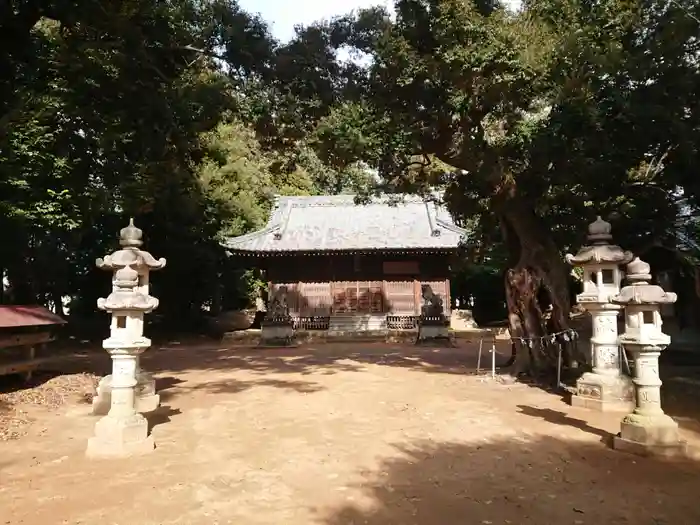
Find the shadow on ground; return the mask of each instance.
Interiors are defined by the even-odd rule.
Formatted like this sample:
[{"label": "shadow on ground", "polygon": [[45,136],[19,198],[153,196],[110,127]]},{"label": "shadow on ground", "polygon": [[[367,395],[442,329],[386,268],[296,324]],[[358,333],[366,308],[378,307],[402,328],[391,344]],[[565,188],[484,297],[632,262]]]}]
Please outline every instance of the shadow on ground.
[{"label": "shadow on ground", "polygon": [[602,445],[568,442],[550,437],[543,437],[530,440],[509,438],[499,441],[468,445],[457,443],[419,443],[409,447],[397,446],[397,456],[383,461],[376,470],[361,473],[353,487],[359,489],[363,496],[330,511],[317,509],[322,524],[329,525],[412,525],[491,524],[542,525],[558,523],[577,524],[614,524],[667,525],[700,523],[700,508],[697,504],[697,493],[700,488],[697,463],[680,464],[640,458],[608,450]]},{"label": "shadow on ground", "polygon": [[169,423],[173,417],[181,414],[182,413],[180,409],[173,409],[172,407],[165,405],[161,405],[154,411],[146,415],[148,422],[148,433],[152,432],[153,428],[162,424]]},{"label": "shadow on ground", "polygon": [[[262,376],[277,375],[296,375],[309,376],[361,371],[368,365],[399,367],[429,373],[468,374],[476,371],[479,345],[465,344],[452,348],[376,343],[329,343],[291,348],[251,348],[199,343],[197,344],[172,344],[150,349],[141,356],[143,368],[159,375],[195,371],[244,371],[261,376],[261,380],[238,381],[234,380],[198,386],[196,388],[219,392],[235,393],[257,386],[275,387],[305,393],[317,392],[320,387],[312,381],[272,379]],[[105,350],[81,348],[71,355],[67,350],[60,360],[49,364],[28,383],[20,375],[0,377],[0,393],[39,386],[56,375],[86,372],[101,376],[111,373],[111,361]],[[497,363],[506,363],[510,355],[510,346],[505,342],[497,346]],[[482,371],[486,373],[485,367],[490,367],[490,354],[486,348],[482,356]],[[171,388],[162,381],[180,381],[170,376],[166,378],[159,378],[158,390]],[[182,391],[185,387],[175,387],[171,392]]]},{"label": "shadow on ground", "polygon": [[602,429],[591,426],[584,420],[573,418],[562,412],[551,409],[539,408],[523,405],[517,405],[518,412],[531,417],[541,419],[551,424],[569,427],[576,428],[585,432],[599,437],[603,444],[610,445],[612,441],[612,437],[610,433]]},{"label": "shadow on ground", "polygon": [[[144,364],[150,361],[160,369],[175,372],[182,370],[220,370],[225,369],[250,371],[256,373],[295,374],[304,375],[359,371],[369,364],[405,368],[433,373],[443,373],[462,374],[475,371],[478,359],[478,348],[473,345],[462,345],[451,348],[431,347],[377,343],[327,343],[293,348],[241,348],[220,346],[183,349],[165,347],[144,356]],[[507,362],[510,355],[510,345],[502,344],[497,350],[497,365]],[[481,370],[485,373],[490,366],[490,355],[485,349],[482,356]]]},{"label": "shadow on ground", "polygon": [[263,378],[255,380],[241,380],[231,379],[211,381],[190,386],[181,381],[174,383],[172,377],[165,377],[156,379],[156,387],[162,402],[168,401],[180,395],[196,392],[204,392],[214,394],[236,394],[257,387],[264,387],[275,388],[300,393],[313,393],[325,389],[316,382],[293,380],[286,380],[267,378]]}]

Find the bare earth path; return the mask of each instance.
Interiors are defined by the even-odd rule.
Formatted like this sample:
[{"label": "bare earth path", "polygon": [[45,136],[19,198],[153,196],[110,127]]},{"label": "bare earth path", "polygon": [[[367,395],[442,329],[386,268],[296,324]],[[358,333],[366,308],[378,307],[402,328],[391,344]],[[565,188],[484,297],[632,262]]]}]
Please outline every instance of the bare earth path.
[{"label": "bare earth path", "polygon": [[554,395],[524,385],[506,386],[467,375],[458,350],[417,352],[414,347],[328,345],[320,350],[179,349],[154,351],[144,365],[157,373],[165,407],[151,417],[157,449],[152,455],[120,461],[94,461],[83,457],[95,421],[85,404],[69,404],[54,412],[38,413],[26,437],[0,444],[0,524],[47,525],[67,524],[106,525],[234,524],[334,525],[623,524],[700,525],[700,464],[667,463],[625,455],[608,450],[601,440],[618,429],[619,416],[595,414],[570,408]]}]

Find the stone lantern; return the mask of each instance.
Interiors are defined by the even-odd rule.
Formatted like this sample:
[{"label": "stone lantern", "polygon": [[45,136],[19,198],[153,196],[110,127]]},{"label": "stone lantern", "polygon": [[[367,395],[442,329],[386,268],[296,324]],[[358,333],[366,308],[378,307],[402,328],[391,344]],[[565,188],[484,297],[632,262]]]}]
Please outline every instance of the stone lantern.
[{"label": "stone lantern", "polygon": [[611,298],[619,293],[623,275],[620,266],[633,260],[633,255],[612,244],[611,225],[598,216],[596,220],[588,226],[587,245],[581,248],[576,255],[566,255],[567,263],[583,269],[583,292],[577,296],[577,304],[590,313],[592,321],[591,353],[592,357],[592,372],[587,372],[577,381],[576,392],[572,397],[572,405],[603,411],[629,411],[633,405],[633,388],[630,378],[623,374],[620,367],[620,353],[618,339],[618,314],[622,307],[611,302]]},{"label": "stone lantern", "polygon": [[158,300],[148,294],[148,271],[165,267],[165,259],[156,260],[147,252],[140,250],[142,231],[135,227],[132,220],[128,226],[120,231],[120,244],[123,249],[96,261],[97,267],[113,271],[112,291],[107,298],[98,299],[98,308],[111,313],[110,337],[103,341],[103,346],[112,357],[112,372],[110,380],[109,412],[95,424],[95,434],[88,442],[87,452],[88,456],[117,457],[148,452],[154,449],[153,439],[148,434],[148,422],[135,408],[135,391],[140,355],[150,346],[151,341],[143,335],[144,315],[158,306]]},{"label": "stone lantern", "polygon": [[[120,245],[126,249],[137,250],[142,256],[144,263],[135,267],[139,275],[138,291],[148,297],[150,292],[149,279],[149,271],[161,269],[165,266],[165,259],[155,260],[148,252],[138,249],[142,244],[142,231],[134,226],[132,218],[128,227],[121,230]],[[135,388],[135,408],[137,412],[146,413],[156,410],[160,403],[160,396],[156,393],[155,380],[151,374],[143,370],[140,365],[140,356],[137,356],[136,367],[137,384]],[[98,415],[104,415],[108,413],[111,403],[112,374],[101,378],[97,388],[97,394],[92,400],[93,414]],[[100,259],[97,263],[98,268],[113,271],[114,267],[106,263],[107,257],[104,261]]]},{"label": "stone lantern", "polygon": [[650,265],[636,258],[627,266],[627,278],[629,283],[612,301],[624,307],[625,325],[625,332],[620,338],[621,343],[627,351],[634,355],[634,383],[636,404],[632,413],[624,417],[621,423],[621,432],[614,440],[614,448],[644,455],[658,453],[666,455],[685,452],[685,443],[679,441],[678,424],[662,411],[660,395],[659,354],[670,344],[671,338],[662,332],[661,306],[675,303],[677,297],[676,293],[665,292],[660,286],[649,284],[651,278]]}]

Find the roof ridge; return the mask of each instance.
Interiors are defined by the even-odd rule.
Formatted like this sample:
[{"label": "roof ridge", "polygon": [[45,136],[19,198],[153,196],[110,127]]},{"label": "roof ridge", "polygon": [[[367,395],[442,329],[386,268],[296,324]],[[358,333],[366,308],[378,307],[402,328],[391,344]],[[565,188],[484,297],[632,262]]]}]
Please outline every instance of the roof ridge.
[{"label": "roof ridge", "polygon": [[468,232],[454,224],[445,204],[434,195],[422,196],[411,194],[385,194],[371,200],[368,207],[356,203],[354,194],[317,196],[285,196],[279,198],[264,228],[238,237],[226,239],[225,245],[236,252],[280,252],[369,249],[455,249]]},{"label": "roof ridge", "polygon": [[408,193],[395,194],[385,193],[371,199],[366,203],[356,204],[355,199],[359,194],[314,195],[306,196],[278,196],[275,203],[278,208],[285,204],[290,204],[295,207],[308,207],[337,205],[360,206],[384,206],[391,202],[399,206],[404,203],[408,204],[433,203],[437,206],[445,206],[442,203],[435,200],[434,196],[424,196]]}]

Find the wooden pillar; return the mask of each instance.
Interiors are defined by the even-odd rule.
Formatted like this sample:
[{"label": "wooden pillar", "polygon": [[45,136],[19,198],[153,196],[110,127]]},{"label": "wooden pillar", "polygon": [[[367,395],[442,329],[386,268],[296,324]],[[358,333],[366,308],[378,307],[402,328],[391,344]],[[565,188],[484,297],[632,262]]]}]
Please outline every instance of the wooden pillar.
[{"label": "wooden pillar", "polygon": [[386,280],[382,280],[381,283],[382,308],[382,313],[386,314],[389,310],[388,306],[390,302],[387,293],[387,284]]},{"label": "wooden pillar", "polygon": [[[31,345],[29,346],[28,347],[28,361],[33,361],[36,357],[36,347],[35,345]],[[33,369],[31,368],[26,372],[25,377],[25,381],[30,381],[32,379]]]},{"label": "wooden pillar", "polygon": [[443,306],[444,315],[448,315],[451,311],[451,300],[450,281],[448,277],[445,281],[445,298]]},{"label": "wooden pillar", "polygon": [[414,279],[414,309],[415,315],[420,315],[421,310],[420,310],[422,294],[421,287],[421,281]]}]

